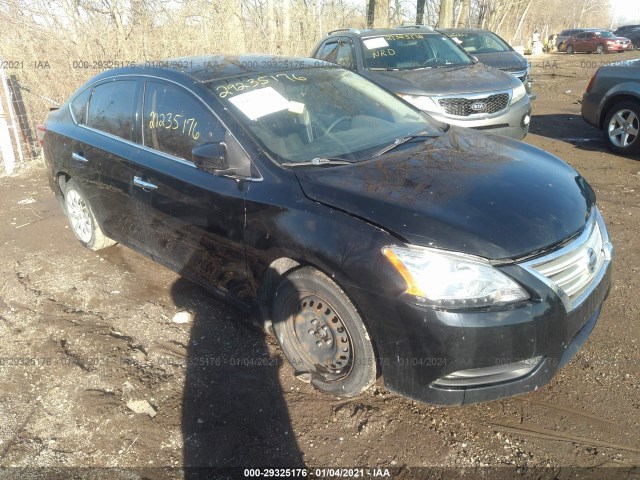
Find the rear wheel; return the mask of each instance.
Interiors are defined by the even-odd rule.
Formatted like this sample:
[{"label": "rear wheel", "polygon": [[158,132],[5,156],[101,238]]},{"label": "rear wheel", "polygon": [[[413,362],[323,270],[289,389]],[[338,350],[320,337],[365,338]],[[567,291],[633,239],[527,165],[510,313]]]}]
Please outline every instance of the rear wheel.
[{"label": "rear wheel", "polygon": [[574,47],[572,45],[568,45],[566,49],[566,53],[571,55],[572,54],[574,53]]},{"label": "rear wheel", "polygon": [[104,235],[96,221],[92,210],[88,200],[82,191],[74,180],[69,180],[64,187],[64,196],[66,213],[73,231],[76,236],[82,245],[92,250],[99,250],[110,246],[116,243],[116,242]]},{"label": "rear wheel", "polygon": [[613,151],[620,154],[636,154],[640,153],[640,140],[639,136],[640,126],[640,103],[632,101],[623,101],[613,106],[608,112],[605,118],[604,127],[604,138],[609,148]]},{"label": "rear wheel", "polygon": [[603,44],[598,44],[595,51],[598,54],[603,54],[605,50],[605,48]]},{"label": "rear wheel", "polygon": [[284,352],[300,379],[307,381],[320,390],[335,395],[351,397],[362,393],[374,383],[376,376],[376,361],[372,345],[366,328],[358,312],[341,288],[324,274],[310,267],[304,267],[285,277],[276,290],[273,306],[273,329]]}]

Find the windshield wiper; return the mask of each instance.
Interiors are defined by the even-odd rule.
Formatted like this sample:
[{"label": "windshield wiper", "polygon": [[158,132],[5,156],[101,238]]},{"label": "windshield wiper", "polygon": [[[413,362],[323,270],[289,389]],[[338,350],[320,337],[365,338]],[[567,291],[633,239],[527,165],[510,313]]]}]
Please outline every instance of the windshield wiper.
[{"label": "windshield wiper", "polygon": [[425,131],[418,133],[398,138],[394,142],[375,153],[372,157],[377,157],[382,155],[396,148],[397,147],[417,138],[422,137],[433,137],[437,135],[437,134]]},{"label": "windshield wiper", "polygon": [[335,158],[325,158],[316,157],[310,161],[294,162],[284,162],[280,164],[283,166],[289,167],[308,166],[337,165],[345,165],[354,163],[356,162],[347,160]]}]

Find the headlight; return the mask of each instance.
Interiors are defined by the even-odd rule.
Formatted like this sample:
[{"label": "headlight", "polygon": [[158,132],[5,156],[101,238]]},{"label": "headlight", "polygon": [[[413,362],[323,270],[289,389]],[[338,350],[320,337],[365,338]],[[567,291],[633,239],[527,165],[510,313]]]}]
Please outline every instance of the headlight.
[{"label": "headlight", "polygon": [[511,103],[515,103],[521,99],[526,95],[526,89],[524,85],[521,81],[520,83],[513,91]]},{"label": "headlight", "polygon": [[444,112],[443,108],[432,98],[427,96],[413,95],[409,95],[405,94],[397,93],[397,95],[421,110],[428,112],[437,112],[441,113]]},{"label": "headlight", "polygon": [[447,308],[464,308],[483,307],[526,300],[530,296],[515,281],[489,264],[487,260],[477,257],[415,246],[394,246],[383,247],[382,252],[407,283],[406,293],[416,296],[424,303]]}]

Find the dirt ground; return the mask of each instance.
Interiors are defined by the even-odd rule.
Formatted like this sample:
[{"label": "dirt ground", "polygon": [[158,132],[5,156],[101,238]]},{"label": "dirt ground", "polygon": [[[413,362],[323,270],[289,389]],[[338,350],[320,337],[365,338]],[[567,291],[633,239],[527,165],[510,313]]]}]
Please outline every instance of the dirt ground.
[{"label": "dirt ground", "polygon": [[[613,289],[591,338],[574,359],[546,387],[527,395],[484,404],[452,408],[433,407],[395,396],[378,385],[357,399],[344,400],[322,394],[294,378],[273,336],[266,335],[248,316],[131,250],[117,245],[98,253],[83,249],[75,239],[38,165],[0,182],[0,467],[121,467],[107,472],[107,478],[188,478],[194,472],[181,470],[186,466],[246,467],[251,466],[388,467],[393,478],[456,478],[497,478],[498,473],[512,478],[640,478],[640,280],[640,161],[607,153],[600,132],[584,123],[580,116],[580,99],[588,81],[600,63],[640,56],[638,51],[615,56],[550,54],[531,58],[537,95],[531,131],[525,141],[558,155],[580,171],[594,188],[617,253]],[[50,475],[57,470],[23,470],[0,468],[0,477]],[[97,475],[96,470],[64,470],[60,477]],[[187,323],[174,322],[175,314],[189,311]]]}]

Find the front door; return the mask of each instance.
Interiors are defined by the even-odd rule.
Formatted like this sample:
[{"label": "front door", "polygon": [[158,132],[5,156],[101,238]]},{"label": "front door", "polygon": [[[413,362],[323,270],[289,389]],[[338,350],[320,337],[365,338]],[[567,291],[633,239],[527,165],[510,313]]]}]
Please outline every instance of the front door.
[{"label": "front door", "polygon": [[[140,223],[144,229],[146,250],[158,261],[168,265],[187,277],[241,299],[249,296],[244,247],[244,232],[245,222],[244,201],[250,182],[218,176],[198,169],[191,160],[192,149],[203,143],[233,142],[232,138],[208,107],[191,92],[176,84],[159,80],[145,81],[142,107],[141,138],[143,146],[132,164],[132,182]],[[235,150],[228,144],[227,149],[231,155]]]}]

